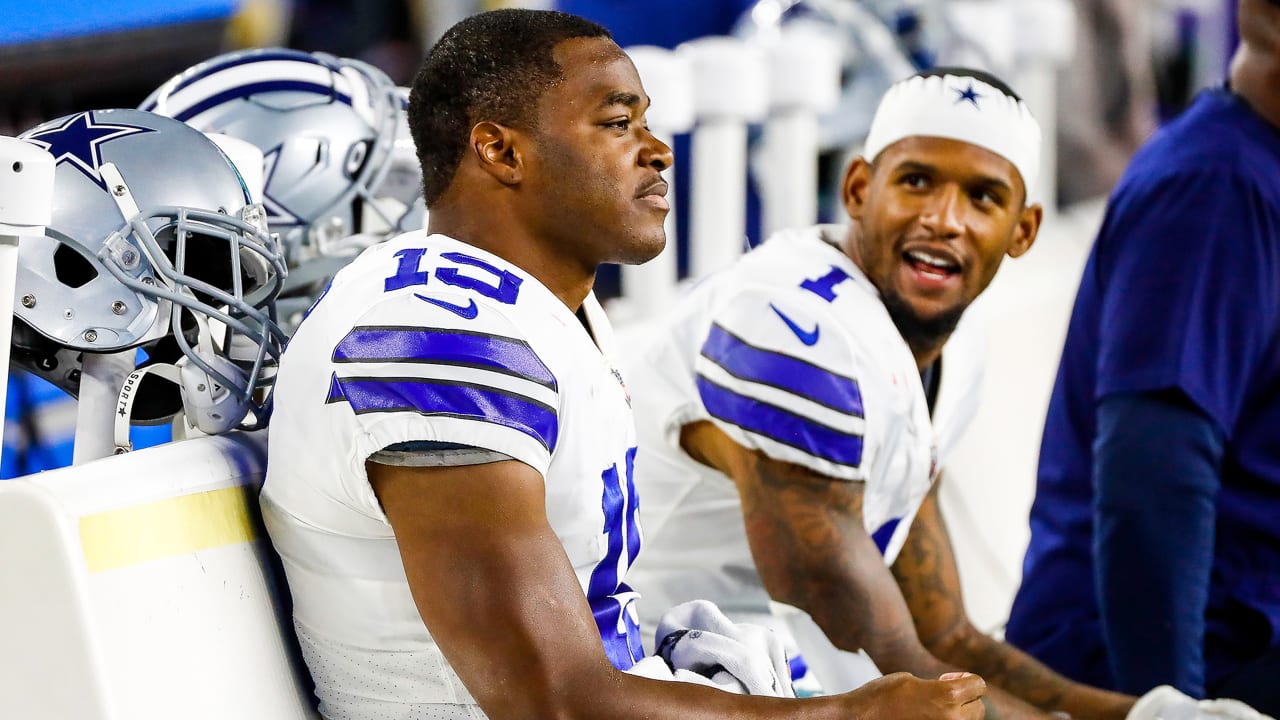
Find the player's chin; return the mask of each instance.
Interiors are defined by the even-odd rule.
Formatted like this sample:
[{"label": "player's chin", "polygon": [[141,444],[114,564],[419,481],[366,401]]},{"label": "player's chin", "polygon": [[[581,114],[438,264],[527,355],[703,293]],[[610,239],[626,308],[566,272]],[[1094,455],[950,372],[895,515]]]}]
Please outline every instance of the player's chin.
[{"label": "player's chin", "polygon": [[904,293],[905,299],[909,304],[915,315],[923,321],[927,322],[938,317],[962,312],[967,303],[962,292],[947,292]]},{"label": "player's chin", "polygon": [[664,230],[661,226],[650,232],[641,233],[627,239],[625,243],[620,244],[618,254],[614,261],[619,264],[630,265],[638,265],[643,264],[657,257],[666,246],[666,235]]},{"label": "player's chin", "polygon": [[881,296],[895,324],[905,337],[926,340],[926,341],[946,336],[952,331],[969,303],[961,299],[954,298],[926,297],[904,293],[902,294],[890,292]]},{"label": "player's chin", "polygon": [[902,289],[904,295],[923,317],[938,315],[953,314],[964,309],[972,299],[972,293],[966,278],[958,276],[942,286],[908,286]]}]

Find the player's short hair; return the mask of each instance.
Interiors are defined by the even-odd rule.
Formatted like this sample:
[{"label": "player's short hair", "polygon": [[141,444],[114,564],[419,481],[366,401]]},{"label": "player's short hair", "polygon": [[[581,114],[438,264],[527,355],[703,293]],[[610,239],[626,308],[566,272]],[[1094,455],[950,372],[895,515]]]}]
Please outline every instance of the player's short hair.
[{"label": "player's short hair", "polygon": [[536,106],[545,91],[563,79],[563,70],[553,58],[554,48],[563,41],[576,38],[611,38],[610,32],[601,25],[570,14],[554,11],[508,9],[485,12],[466,18],[449,29],[429,53],[415,77],[411,90],[408,118],[423,176],[423,192],[426,205],[430,206],[449,188],[466,148],[472,127],[478,122],[488,121],[536,131]]}]

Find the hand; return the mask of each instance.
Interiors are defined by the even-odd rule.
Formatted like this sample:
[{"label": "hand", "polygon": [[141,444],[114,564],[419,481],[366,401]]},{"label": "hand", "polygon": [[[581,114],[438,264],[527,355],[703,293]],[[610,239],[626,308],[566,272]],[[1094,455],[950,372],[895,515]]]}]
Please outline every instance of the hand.
[{"label": "hand", "polygon": [[1230,699],[1216,699],[1197,701],[1169,685],[1162,685],[1150,691],[1141,697],[1129,713],[1126,720],[1272,720],[1270,716],[1264,715],[1241,701]]},{"label": "hand", "polygon": [[906,673],[895,673],[873,681],[845,695],[850,700],[856,702],[856,706],[851,708],[853,717],[878,720],[882,718],[919,718],[925,720],[980,720],[986,714],[982,699],[986,692],[986,682],[980,677],[970,673],[946,673],[937,681],[923,680]]}]

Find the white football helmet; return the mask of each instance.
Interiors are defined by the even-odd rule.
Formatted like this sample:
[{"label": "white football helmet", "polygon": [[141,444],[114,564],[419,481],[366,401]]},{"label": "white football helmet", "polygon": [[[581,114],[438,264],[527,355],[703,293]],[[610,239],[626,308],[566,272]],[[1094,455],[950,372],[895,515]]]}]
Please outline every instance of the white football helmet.
[{"label": "white football helmet", "polygon": [[14,326],[14,362],[77,396],[82,353],[114,353],[141,346],[148,354],[148,364],[172,363],[194,381],[190,390],[180,383],[149,383],[138,395],[132,418],[139,422],[163,422],[185,406],[189,416],[207,414],[210,400],[193,397],[195,385],[217,389],[218,423],[200,422],[203,432],[222,432],[252,415],[256,425],[266,420],[264,393],[256,393],[280,353],[284,336],[274,320],[274,301],[288,273],[276,240],[267,233],[263,207],[253,202],[237,170],[213,142],[184,123],[138,110],[97,110],[65,116],[26,131],[19,137],[51,152],[56,162],[52,219],[43,237],[24,238],[19,250]]},{"label": "white football helmet", "polygon": [[202,131],[232,136],[254,144],[264,153],[264,202],[270,229],[281,236],[292,275],[285,295],[314,296],[332,274],[361,250],[392,235],[422,227],[421,176],[405,116],[406,98],[383,72],[362,62],[322,54],[275,48],[240,51],[222,55],[188,69],[159,87],[140,108],[179,119]]}]

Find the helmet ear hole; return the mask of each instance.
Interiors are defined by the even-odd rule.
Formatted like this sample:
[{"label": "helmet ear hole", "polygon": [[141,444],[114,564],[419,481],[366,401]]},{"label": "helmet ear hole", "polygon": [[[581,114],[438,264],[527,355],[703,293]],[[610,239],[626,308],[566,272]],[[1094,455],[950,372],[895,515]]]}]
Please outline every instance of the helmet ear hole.
[{"label": "helmet ear hole", "polygon": [[98,274],[92,263],[71,246],[61,242],[53,253],[55,274],[58,281],[70,288],[80,288],[96,278]]},{"label": "helmet ear hole", "polygon": [[349,150],[344,163],[344,171],[348,178],[356,178],[363,168],[369,156],[369,148],[370,142],[368,140],[353,143]]}]

